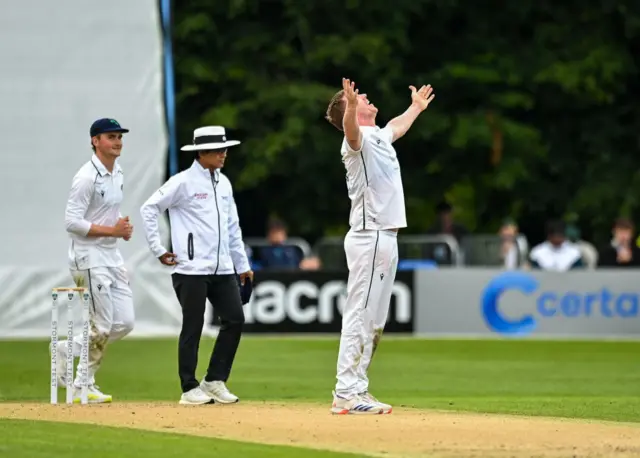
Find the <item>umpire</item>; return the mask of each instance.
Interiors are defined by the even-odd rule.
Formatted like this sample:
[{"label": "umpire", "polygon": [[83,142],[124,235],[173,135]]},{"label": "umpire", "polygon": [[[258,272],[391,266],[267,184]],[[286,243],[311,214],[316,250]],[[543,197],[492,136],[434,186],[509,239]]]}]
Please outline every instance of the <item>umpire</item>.
[{"label": "umpire", "polygon": [[[172,280],[174,289],[181,306],[183,319],[179,342],[178,366],[182,390],[180,404],[235,403],[239,399],[226,386],[240,340],[244,319],[243,304],[249,301],[253,276],[245,250],[236,206],[230,181],[221,171],[226,159],[228,148],[241,143],[235,140],[228,140],[224,128],[219,126],[196,128],[192,145],[183,146],[180,150],[195,152],[195,158],[191,167],[173,176],[144,203],[141,210],[147,241],[152,252],[165,266],[172,266]],[[211,355],[207,372],[200,384],[196,378],[197,360],[207,297],[220,319],[220,330]],[[164,248],[160,239],[158,218],[165,210],[169,212],[173,253]]]}]

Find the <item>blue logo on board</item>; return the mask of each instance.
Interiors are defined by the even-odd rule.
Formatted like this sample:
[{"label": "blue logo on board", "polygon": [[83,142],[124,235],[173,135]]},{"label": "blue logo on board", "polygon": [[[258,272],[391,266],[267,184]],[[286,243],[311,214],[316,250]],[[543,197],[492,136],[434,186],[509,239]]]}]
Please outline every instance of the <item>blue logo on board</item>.
[{"label": "blue logo on board", "polygon": [[[631,319],[639,317],[640,293],[633,291],[613,292],[605,287],[585,293],[566,290],[540,290],[540,284],[534,276],[523,272],[506,272],[497,276],[490,281],[482,293],[481,300],[482,313],[488,327],[498,333],[513,335],[524,335],[532,333],[536,329],[539,319],[550,319],[558,317],[569,318],[587,317]],[[526,314],[516,319],[511,319],[501,312],[499,307],[501,296],[508,291],[517,291],[526,296],[532,296],[535,301],[535,313]]]}]

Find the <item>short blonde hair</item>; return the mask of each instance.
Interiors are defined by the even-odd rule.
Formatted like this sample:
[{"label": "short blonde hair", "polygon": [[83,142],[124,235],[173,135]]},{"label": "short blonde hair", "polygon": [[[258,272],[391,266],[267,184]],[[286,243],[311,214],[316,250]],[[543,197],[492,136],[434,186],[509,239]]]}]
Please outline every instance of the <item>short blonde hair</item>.
[{"label": "short blonde hair", "polygon": [[344,95],[344,91],[340,90],[334,95],[330,101],[329,105],[327,109],[325,119],[331,123],[335,127],[340,131],[343,131],[343,120],[345,108]]}]

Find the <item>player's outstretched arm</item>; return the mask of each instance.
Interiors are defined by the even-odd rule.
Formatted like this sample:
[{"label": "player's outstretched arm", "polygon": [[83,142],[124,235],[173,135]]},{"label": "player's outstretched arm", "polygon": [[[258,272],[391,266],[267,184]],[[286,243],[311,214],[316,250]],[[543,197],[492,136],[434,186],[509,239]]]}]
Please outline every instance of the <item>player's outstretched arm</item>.
[{"label": "player's outstretched arm", "polygon": [[65,211],[65,224],[67,232],[75,234],[84,237],[109,237],[126,238],[131,236],[132,228],[129,222],[129,218],[120,218],[115,226],[106,226],[94,224],[87,220],[85,218],[94,190],[94,185],[92,180],[88,178],[80,176],[76,176],[73,181]]},{"label": "player's outstretched arm", "polygon": [[362,136],[357,118],[357,109],[358,91],[355,87],[355,83],[347,79],[343,78],[343,89],[346,100],[346,107],[343,119],[343,128],[349,147],[355,151],[360,151],[362,147]]},{"label": "player's outstretched arm", "polygon": [[419,115],[423,111],[426,109],[434,98],[433,89],[430,85],[426,86],[422,86],[418,91],[414,86],[410,86],[412,103],[409,108],[402,114],[391,120],[387,125],[391,130],[393,134],[392,142],[405,135]]}]

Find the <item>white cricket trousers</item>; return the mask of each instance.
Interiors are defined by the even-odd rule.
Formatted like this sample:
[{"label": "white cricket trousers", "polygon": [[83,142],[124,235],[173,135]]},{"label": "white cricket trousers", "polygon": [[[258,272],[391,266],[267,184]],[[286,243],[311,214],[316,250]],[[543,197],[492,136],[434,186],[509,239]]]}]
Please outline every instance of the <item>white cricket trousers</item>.
[{"label": "white cricket trousers", "polygon": [[344,245],[349,272],[347,288],[347,297],[343,312],[341,336],[338,356],[336,394],[346,399],[350,399],[357,394],[368,391],[369,383],[367,372],[386,323],[398,262],[397,232],[382,230],[371,230],[355,231],[351,230],[346,235]]},{"label": "white cricket trousers", "polygon": [[[95,375],[99,368],[108,343],[121,339],[132,331],[134,324],[134,310],[132,294],[127,273],[124,267],[97,267],[85,270],[70,270],[73,279],[77,287],[88,287],[91,295],[90,310],[89,359],[88,377],[90,385],[95,383]],[[82,345],[82,333],[74,336],[74,357],[80,357]],[[75,382],[76,386],[80,386],[81,367],[78,365]]]}]

